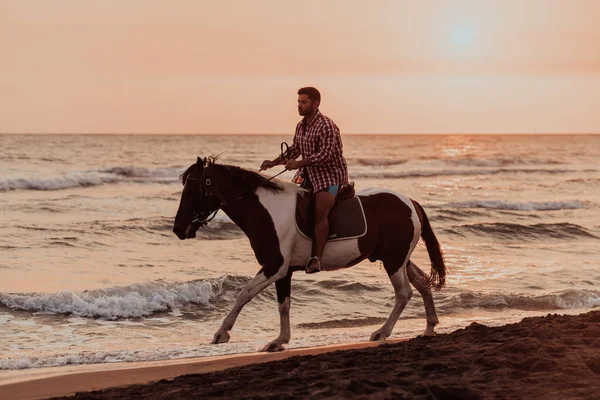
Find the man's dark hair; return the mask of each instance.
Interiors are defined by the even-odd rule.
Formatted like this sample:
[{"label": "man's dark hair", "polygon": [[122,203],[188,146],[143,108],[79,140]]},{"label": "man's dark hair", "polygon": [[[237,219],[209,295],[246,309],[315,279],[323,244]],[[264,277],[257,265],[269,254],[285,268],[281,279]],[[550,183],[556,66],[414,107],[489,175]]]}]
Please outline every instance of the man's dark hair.
[{"label": "man's dark hair", "polygon": [[308,95],[309,99],[313,102],[318,101],[320,102],[321,98],[321,94],[320,93],[316,88],[312,87],[303,87],[298,90],[298,95]]}]

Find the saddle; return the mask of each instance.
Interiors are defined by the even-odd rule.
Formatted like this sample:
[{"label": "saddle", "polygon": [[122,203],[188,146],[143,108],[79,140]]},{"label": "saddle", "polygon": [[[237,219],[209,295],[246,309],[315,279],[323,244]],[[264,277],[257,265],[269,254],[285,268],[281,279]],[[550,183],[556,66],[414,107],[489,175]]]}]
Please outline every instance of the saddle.
[{"label": "saddle", "polygon": [[[350,182],[349,184],[341,188],[336,199],[336,202],[329,215],[329,232],[328,241],[332,241],[357,238],[365,235],[367,231],[367,224],[366,219],[360,198],[355,195],[354,182]],[[309,192],[299,192],[297,195],[296,210],[295,214],[296,226],[300,234],[313,241],[314,231],[314,194]]]}]

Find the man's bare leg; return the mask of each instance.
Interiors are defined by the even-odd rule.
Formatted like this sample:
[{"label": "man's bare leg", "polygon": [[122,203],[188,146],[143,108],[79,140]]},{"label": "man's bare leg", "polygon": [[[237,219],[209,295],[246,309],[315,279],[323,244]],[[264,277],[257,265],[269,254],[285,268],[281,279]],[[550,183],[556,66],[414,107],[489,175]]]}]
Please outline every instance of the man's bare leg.
[{"label": "man's bare leg", "polygon": [[335,203],[335,196],[327,191],[321,191],[315,194],[315,249],[316,247],[315,254],[316,258],[311,258],[306,270],[307,273],[319,272],[321,268],[321,260],[327,240],[329,232],[329,225],[328,216]]}]

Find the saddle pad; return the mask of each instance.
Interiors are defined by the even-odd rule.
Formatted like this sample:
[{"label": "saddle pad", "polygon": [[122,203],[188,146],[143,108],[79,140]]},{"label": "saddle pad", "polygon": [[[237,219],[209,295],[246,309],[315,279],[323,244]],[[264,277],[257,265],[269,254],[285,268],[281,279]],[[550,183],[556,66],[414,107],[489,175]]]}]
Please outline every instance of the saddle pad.
[{"label": "saddle pad", "polygon": [[[336,204],[330,213],[329,218],[330,227],[328,241],[333,241],[357,238],[365,235],[367,231],[367,224],[366,219],[360,198],[356,196]],[[308,239],[312,240],[314,233],[314,218],[312,212],[308,213],[306,209],[302,210],[301,206],[307,207],[306,202],[302,202],[303,194],[299,193],[297,197],[296,212],[296,225],[298,232]]]}]

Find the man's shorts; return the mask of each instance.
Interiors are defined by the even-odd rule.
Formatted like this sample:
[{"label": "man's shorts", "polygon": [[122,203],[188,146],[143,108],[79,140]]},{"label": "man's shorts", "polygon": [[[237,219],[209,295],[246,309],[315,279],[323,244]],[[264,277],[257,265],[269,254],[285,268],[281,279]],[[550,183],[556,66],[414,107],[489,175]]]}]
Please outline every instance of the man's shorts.
[{"label": "man's shorts", "polygon": [[328,192],[334,196],[336,199],[339,192],[339,185],[334,185],[330,186],[328,188],[319,190],[319,192]]},{"label": "man's shorts", "polygon": [[330,193],[335,197],[337,198],[337,197],[339,190],[339,185],[335,185],[331,186],[328,186],[330,187],[326,190]]}]

